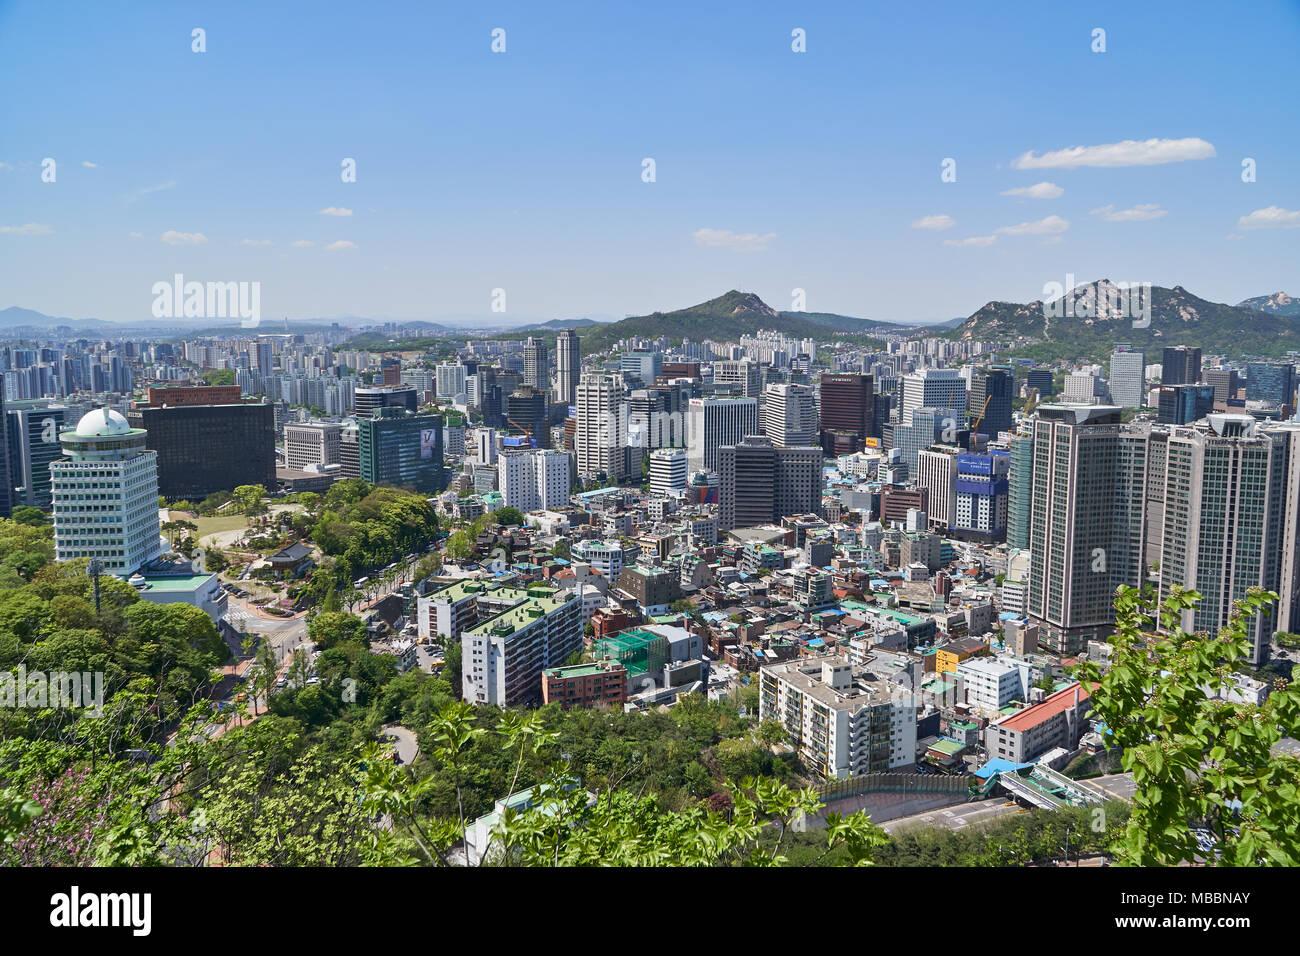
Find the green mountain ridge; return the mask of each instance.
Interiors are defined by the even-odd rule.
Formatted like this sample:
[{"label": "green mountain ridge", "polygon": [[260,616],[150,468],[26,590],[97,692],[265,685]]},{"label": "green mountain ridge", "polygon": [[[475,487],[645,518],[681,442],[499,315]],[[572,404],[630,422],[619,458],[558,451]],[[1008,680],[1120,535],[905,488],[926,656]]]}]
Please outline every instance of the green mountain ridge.
[{"label": "green mountain ridge", "polygon": [[724,341],[765,329],[777,330],[793,338],[810,338],[820,341],[866,334],[878,329],[903,327],[888,323],[827,313],[779,312],[768,305],[756,294],[731,290],[721,296],[683,309],[628,318],[591,329],[581,337],[583,351],[588,354],[608,350],[621,339],[633,337],[656,338],[665,336],[676,342],[686,337],[700,342],[706,338]]},{"label": "green mountain ridge", "polygon": [[1174,345],[1199,345],[1206,354],[1223,354],[1229,358],[1283,355],[1286,351],[1300,349],[1300,317],[1211,302],[1194,295],[1181,286],[1151,288],[1149,320],[1140,307],[1125,309],[1123,297],[1117,303],[1108,296],[1124,294],[1111,281],[1104,279],[1078,287],[1046,305],[1040,300],[1025,304],[995,301],[987,303],[944,337],[965,341],[1002,341],[1011,345],[1010,354],[1041,360],[1103,362],[1118,342],[1151,351]]}]

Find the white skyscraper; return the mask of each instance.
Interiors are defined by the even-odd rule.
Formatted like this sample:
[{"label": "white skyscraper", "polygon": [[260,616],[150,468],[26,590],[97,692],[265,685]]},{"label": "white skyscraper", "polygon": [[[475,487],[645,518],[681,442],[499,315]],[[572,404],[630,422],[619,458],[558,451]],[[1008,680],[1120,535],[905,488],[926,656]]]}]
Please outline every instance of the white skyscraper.
[{"label": "white skyscraper", "polygon": [[1143,406],[1145,356],[1141,350],[1134,351],[1128,344],[1117,344],[1110,360],[1110,391],[1113,402],[1124,409]]},{"label": "white skyscraper", "polygon": [[146,430],[132,427],[119,412],[99,408],[82,416],[75,429],[62,432],[59,437],[66,459],[50,463],[57,561],[66,561],[81,557],[99,560],[104,571],[126,577],[161,555],[156,452],[146,448]]},{"label": "white skyscraper", "polygon": [[556,403],[567,406],[575,404],[577,387],[581,377],[581,358],[579,337],[573,330],[563,330],[558,334],[556,344]]},{"label": "white skyscraper", "polygon": [[799,384],[771,384],[764,390],[763,420],[764,432],[774,445],[781,447],[805,447],[819,444],[819,425],[818,412],[811,386]]},{"label": "white skyscraper", "polygon": [[902,378],[901,424],[912,425],[912,411],[922,407],[935,407],[961,409],[967,409],[967,395],[966,382],[956,369],[921,369]]},{"label": "white skyscraper", "polygon": [[758,419],[758,404],[755,398],[707,398],[689,400],[687,419],[688,466],[690,471],[716,470],[718,448],[723,445],[737,445],[747,436],[760,434]]}]

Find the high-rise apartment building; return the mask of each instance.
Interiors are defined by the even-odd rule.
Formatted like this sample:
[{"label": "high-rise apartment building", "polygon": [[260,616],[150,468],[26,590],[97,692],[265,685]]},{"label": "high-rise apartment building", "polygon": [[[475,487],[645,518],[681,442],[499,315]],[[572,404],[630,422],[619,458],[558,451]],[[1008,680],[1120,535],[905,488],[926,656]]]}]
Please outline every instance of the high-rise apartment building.
[{"label": "high-rise apartment building", "polygon": [[[521,593],[519,601],[500,613],[465,630],[462,635],[462,698],[468,702],[506,707],[540,704],[542,699],[542,674],[544,670],[562,665],[583,643],[582,597],[579,591],[556,592],[549,588],[533,587]],[[498,598],[505,588],[493,593]]]},{"label": "high-rise apartment building", "polygon": [[573,330],[563,330],[558,333],[556,344],[556,397],[559,404],[567,406],[576,404],[576,392],[581,376],[581,356],[579,336]]},{"label": "high-rise apartment building", "polygon": [[608,479],[616,481],[624,476],[626,457],[625,447],[627,443],[625,414],[622,407],[624,384],[621,376],[592,372],[584,375],[577,387],[575,449],[579,474],[584,480],[603,475]]},{"label": "high-rise apartment building", "polygon": [[543,391],[548,391],[550,387],[550,377],[549,350],[544,340],[534,337],[529,337],[524,348],[524,385]]},{"label": "high-rise apartment building", "polygon": [[498,488],[506,506],[513,507],[524,513],[542,510],[551,510],[563,507],[568,503],[570,489],[569,456],[565,452],[547,449],[503,453],[497,457]]}]

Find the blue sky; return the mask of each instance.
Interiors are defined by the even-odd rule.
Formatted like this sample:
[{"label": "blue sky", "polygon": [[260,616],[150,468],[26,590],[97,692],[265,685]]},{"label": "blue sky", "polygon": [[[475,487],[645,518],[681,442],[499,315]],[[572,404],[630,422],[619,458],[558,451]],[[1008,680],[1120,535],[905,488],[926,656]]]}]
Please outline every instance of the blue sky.
[{"label": "blue sky", "polygon": [[[1019,4],[707,3],[61,3],[0,0],[0,302],[70,317],[149,319],[152,285],[182,271],[187,279],[261,282],[263,315],[527,319],[669,311],[738,288],[789,309],[792,288],[806,289],[807,309],[923,322],[968,314],[990,299],[1030,301],[1067,275],[1177,285],[1219,302],[1282,290],[1300,296],[1300,79],[1300,2]],[[1019,156],[1151,140],[1172,142],[1083,152],[1084,161],[1204,155],[1155,165],[1016,167]],[[506,289],[507,315],[489,313],[494,288]],[[1042,183],[1050,199],[1001,194]],[[357,182],[340,181],[343,158],[356,158]],[[205,29],[207,52],[191,52],[191,29]],[[506,53],[491,53],[491,30],[506,30]],[[792,29],[806,30],[807,53],[792,53]],[[956,182],[941,182],[941,160],[956,159]],[[1242,183],[1242,158],[1256,160],[1257,181]],[[43,158],[57,161],[55,183],[40,181]],[[656,182],[642,182],[643,158],[655,159]],[[1096,27],[1106,30],[1106,53],[1091,52]]]}]

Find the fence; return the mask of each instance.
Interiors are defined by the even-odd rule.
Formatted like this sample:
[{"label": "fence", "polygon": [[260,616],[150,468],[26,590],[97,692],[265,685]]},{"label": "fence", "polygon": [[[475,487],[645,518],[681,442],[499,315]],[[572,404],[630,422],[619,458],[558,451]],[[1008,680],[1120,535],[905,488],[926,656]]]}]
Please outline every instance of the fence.
[{"label": "fence", "polygon": [[970,778],[966,775],[944,775],[901,773],[873,773],[824,783],[815,789],[822,802],[831,802],[871,793],[900,793],[907,794],[950,793],[968,794],[970,790]]}]

